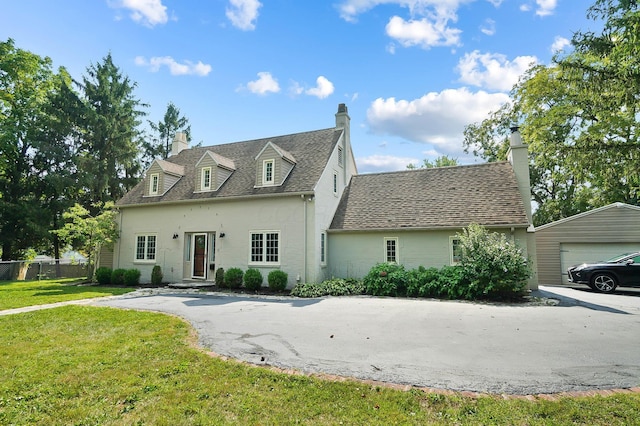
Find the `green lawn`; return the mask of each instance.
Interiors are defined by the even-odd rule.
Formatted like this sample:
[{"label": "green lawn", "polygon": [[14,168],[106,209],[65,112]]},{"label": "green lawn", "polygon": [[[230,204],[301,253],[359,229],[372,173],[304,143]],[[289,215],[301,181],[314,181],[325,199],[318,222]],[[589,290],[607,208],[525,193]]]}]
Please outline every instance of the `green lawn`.
[{"label": "green lawn", "polygon": [[504,400],[500,397],[469,398],[458,395],[427,394],[420,390],[400,391],[352,381],[333,382],[311,377],[278,373],[267,369],[214,358],[195,348],[193,332],[188,324],[175,317],[153,313],[83,306],[67,306],[57,308],[0,317],[0,424],[35,425],[66,424],[147,424],[152,425],[245,424],[275,425],[286,424],[373,424],[572,425],[625,425],[640,424],[640,394],[620,394],[604,397],[563,398],[557,401]]},{"label": "green lawn", "polygon": [[67,279],[32,281],[0,281],[0,310],[18,308],[28,306],[46,304],[74,300],[91,298],[105,296],[125,294],[136,289],[131,288],[115,288],[99,286],[75,285],[80,281],[76,278]]}]

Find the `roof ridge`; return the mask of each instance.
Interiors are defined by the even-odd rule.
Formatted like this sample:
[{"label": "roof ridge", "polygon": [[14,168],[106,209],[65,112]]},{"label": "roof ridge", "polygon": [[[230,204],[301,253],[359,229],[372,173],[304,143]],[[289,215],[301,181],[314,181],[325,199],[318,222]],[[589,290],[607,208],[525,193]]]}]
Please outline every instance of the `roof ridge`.
[{"label": "roof ridge", "polygon": [[409,169],[403,170],[390,171],[386,171],[370,173],[362,173],[355,176],[373,176],[377,175],[398,174],[402,173],[427,172],[432,172],[435,170],[441,170],[463,168],[479,167],[483,167],[491,165],[502,164],[509,164],[509,162],[505,160],[501,161],[487,162],[482,163],[464,164],[453,166],[434,167],[424,168]]},{"label": "roof ridge", "polygon": [[237,144],[251,143],[255,143],[259,141],[267,141],[278,138],[288,137],[321,132],[333,130],[334,131],[343,131],[344,129],[332,127],[327,128],[319,129],[309,131],[297,132],[292,133],[288,134],[271,136],[252,139],[229,142],[204,146],[196,146],[189,148],[194,150],[198,149],[198,150],[225,146]]}]

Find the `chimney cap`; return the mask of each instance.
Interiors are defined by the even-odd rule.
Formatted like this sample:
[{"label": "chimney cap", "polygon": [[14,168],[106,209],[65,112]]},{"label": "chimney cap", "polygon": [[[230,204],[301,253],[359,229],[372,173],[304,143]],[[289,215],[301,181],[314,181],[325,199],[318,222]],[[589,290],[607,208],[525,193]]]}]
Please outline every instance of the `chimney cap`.
[{"label": "chimney cap", "polygon": [[520,126],[516,125],[512,125],[510,128],[511,133],[515,133],[515,132],[519,131]]},{"label": "chimney cap", "polygon": [[345,103],[340,103],[338,106],[338,113],[348,113],[348,109]]}]

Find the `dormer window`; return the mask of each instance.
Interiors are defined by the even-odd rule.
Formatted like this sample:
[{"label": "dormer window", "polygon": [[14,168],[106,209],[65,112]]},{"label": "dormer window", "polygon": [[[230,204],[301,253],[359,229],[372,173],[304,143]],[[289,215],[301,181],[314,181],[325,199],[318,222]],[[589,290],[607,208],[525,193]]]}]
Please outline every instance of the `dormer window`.
[{"label": "dormer window", "polygon": [[211,188],[211,167],[204,167],[202,168],[201,183],[201,190],[206,191],[210,190]]},{"label": "dormer window", "polygon": [[211,151],[206,151],[196,164],[196,170],[194,192],[209,192],[218,191],[222,185],[226,182],[235,170],[235,163],[230,159]]},{"label": "dormer window", "polygon": [[274,162],[273,158],[268,160],[264,160],[263,163],[263,185],[273,185],[274,183]]},{"label": "dormer window", "polygon": [[283,185],[289,175],[292,171],[296,163],[295,159],[292,154],[271,142],[267,142],[263,148],[255,158],[255,166],[256,170],[255,179],[255,188],[266,187]]},{"label": "dormer window", "polygon": [[159,185],[159,175],[158,173],[154,173],[150,175],[149,188],[149,194],[152,195],[158,195]]}]

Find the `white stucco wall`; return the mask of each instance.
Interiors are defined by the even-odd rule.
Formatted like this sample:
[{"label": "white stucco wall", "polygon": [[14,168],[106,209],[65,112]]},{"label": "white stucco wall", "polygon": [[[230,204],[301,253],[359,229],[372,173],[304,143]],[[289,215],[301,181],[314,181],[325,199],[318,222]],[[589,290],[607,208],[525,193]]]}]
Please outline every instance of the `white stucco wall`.
[{"label": "white stucco wall", "polygon": [[[300,195],[283,197],[246,199],[234,201],[221,201],[127,208],[121,209],[119,220],[121,237],[114,250],[114,268],[138,268],[141,272],[141,282],[149,282],[152,268],[156,264],[161,266],[165,281],[176,282],[189,277],[189,265],[185,263],[185,233],[214,233],[218,235],[215,246],[216,254],[215,269],[222,267],[226,270],[232,267],[238,267],[245,271],[250,267],[255,267],[263,273],[266,285],[267,274],[274,269],[281,269],[289,274],[289,287],[294,285],[298,275],[304,275],[304,246],[302,237],[304,225],[304,204]],[[280,264],[276,266],[258,266],[250,265],[250,231],[280,231],[279,251]],[[136,235],[157,235],[156,262],[135,262]],[[214,280],[213,271],[209,271],[208,280]],[[221,233],[225,234],[225,238],[218,238]],[[173,234],[177,234],[179,238],[173,239]]]},{"label": "white stucco wall", "polygon": [[[451,264],[451,240],[460,230],[445,230],[441,231],[412,231],[390,232],[335,232],[329,234],[328,256],[330,265],[329,272],[332,276],[347,278],[363,278],[374,265],[385,261],[385,238],[397,238],[398,261],[408,269],[416,268],[420,266],[429,267],[440,267]],[[508,236],[522,248],[524,253],[528,256],[527,234],[524,229],[516,229],[513,234],[508,230],[498,230],[492,229],[492,231],[502,232]]]}]

